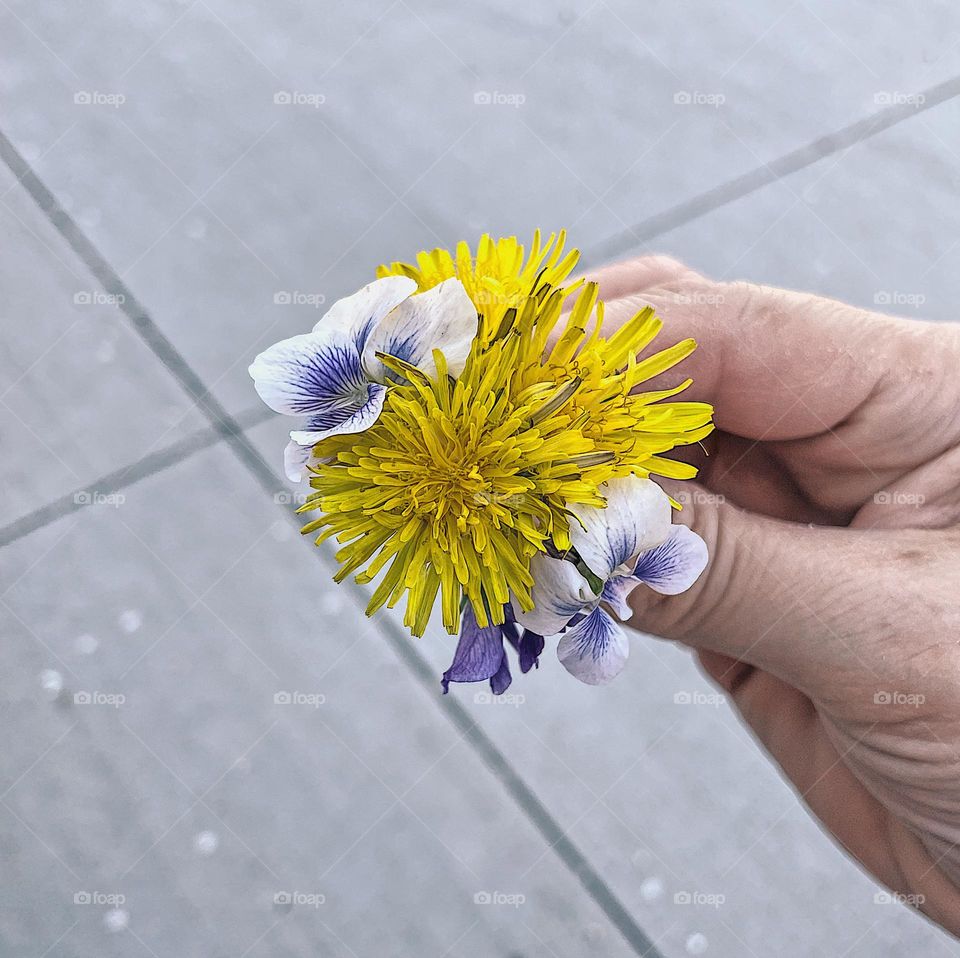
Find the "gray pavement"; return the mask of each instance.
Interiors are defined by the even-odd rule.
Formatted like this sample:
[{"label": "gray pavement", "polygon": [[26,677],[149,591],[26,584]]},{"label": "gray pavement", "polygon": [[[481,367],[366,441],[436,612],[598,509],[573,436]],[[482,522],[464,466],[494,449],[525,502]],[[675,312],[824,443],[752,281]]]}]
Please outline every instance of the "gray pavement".
[{"label": "gray pavement", "polygon": [[462,688],[442,699],[437,680],[453,649],[440,629],[413,641],[390,614],[366,621],[357,592],[331,585],[329,557],[297,537],[290,488],[279,470],[285,424],[258,411],[245,367],[257,350],[316,321],[316,307],[360,286],[378,262],[480,233],[567,227],[589,262],[645,251],[672,252],[708,274],[808,289],[891,312],[953,320],[959,287],[960,15],[950,4],[830,3],[595,5],[390,3],[180,2],[0,3],[2,62],[0,429],[5,497],[0,505],[0,606],[5,668],[0,700],[6,743],[0,763],[0,954],[12,956],[540,956],[960,956],[960,946],[905,908],[876,901],[877,888],[825,838],[681,650],[638,636],[627,673],[602,692],[573,682],[551,655],[499,705]]}]

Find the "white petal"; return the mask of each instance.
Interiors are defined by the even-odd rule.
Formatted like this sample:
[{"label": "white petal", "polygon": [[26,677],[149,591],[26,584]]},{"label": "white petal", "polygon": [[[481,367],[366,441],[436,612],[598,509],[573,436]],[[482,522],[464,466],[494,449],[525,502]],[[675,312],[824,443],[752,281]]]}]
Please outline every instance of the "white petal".
[{"label": "white petal", "polygon": [[560,633],[573,616],[590,608],[597,602],[597,596],[591,590],[587,581],[571,562],[539,554],[532,557],[530,570],[535,582],[532,589],[533,610],[524,612],[515,599],[512,603],[515,616],[522,627],[542,636],[551,636]]},{"label": "white petal", "polygon": [[557,653],[561,662],[570,673],[586,684],[599,685],[608,683],[623,669],[629,654],[629,643],[626,635],[620,627],[604,610],[597,608],[589,616],[566,632],[558,644]]},{"label": "white petal", "polygon": [[462,372],[469,351],[478,329],[478,318],[476,309],[459,279],[451,278],[428,290],[404,300],[372,330],[363,352],[363,367],[369,379],[385,383],[390,374],[374,354],[379,351],[406,361],[432,377],[436,372],[432,351],[437,348],[445,357],[450,375],[457,376]]},{"label": "white petal", "polygon": [[334,435],[343,435],[363,432],[376,422],[382,409],[388,387],[375,383],[368,383],[363,386],[362,392],[356,394],[350,403],[341,403],[311,417],[305,425],[304,429],[291,431],[290,436],[293,441],[301,445],[312,446],[324,439]]},{"label": "white petal", "polygon": [[369,334],[387,314],[415,292],[418,286],[413,279],[403,276],[389,276],[374,281],[353,294],[335,302],[314,327],[314,332],[335,333],[349,337],[353,340],[358,350],[362,350]]},{"label": "white petal", "polygon": [[570,510],[579,521],[570,522],[570,538],[574,547],[589,569],[605,581],[615,570],[628,575],[633,568],[618,569],[631,558],[663,542],[669,533],[671,522],[671,504],[663,490],[650,479],[629,476],[614,479],[600,487],[600,491],[607,501],[606,508],[578,505],[571,506]]},{"label": "white petal", "polygon": [[602,601],[606,602],[621,621],[628,621],[632,616],[633,612],[627,601],[630,594],[640,584],[640,580],[629,576],[612,576],[605,584],[601,596]]},{"label": "white petal", "polygon": [[684,592],[692,586],[704,570],[709,558],[706,544],[702,538],[684,525],[677,524],[672,526],[666,541],[641,555],[636,565],[633,576],[638,582],[642,582],[661,594],[674,595]]},{"label": "white petal", "polygon": [[311,456],[311,447],[303,445],[290,441],[284,449],[284,468],[287,478],[294,482],[300,482],[304,471]]}]

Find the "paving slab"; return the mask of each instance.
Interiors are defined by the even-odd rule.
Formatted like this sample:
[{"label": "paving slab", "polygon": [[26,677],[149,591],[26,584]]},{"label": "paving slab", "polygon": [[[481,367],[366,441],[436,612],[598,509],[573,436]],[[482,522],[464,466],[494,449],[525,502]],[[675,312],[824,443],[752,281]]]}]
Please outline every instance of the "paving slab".
[{"label": "paving slab", "polygon": [[[202,956],[214,954],[283,955],[540,954],[580,956],[600,934],[608,955],[634,954],[473,751],[342,590],[335,591],[287,518],[221,446],[129,488],[120,508],[92,507],[58,521],[9,546],[0,556],[5,591],[0,604],[9,662],[1,698],[7,744],[0,774],[0,849],[5,877],[0,939],[5,956],[138,953]],[[519,865],[547,857],[527,876]]]},{"label": "paving slab", "polygon": [[906,29],[900,4],[777,3],[704,8],[692,2],[645,8],[614,0],[581,7],[497,2],[473,9],[426,0],[305,6],[301,3],[145,2],[135,10],[115,2],[53,11],[17,0],[0,9],[6,43],[3,83],[8,134],[229,409],[246,401],[245,361],[257,347],[310,325],[321,301],[330,302],[367,280],[375,263],[488,230],[506,233],[567,226],[585,248],[816,138],[960,72],[960,51],[952,42],[958,14],[946,5],[926,10],[923,30]]},{"label": "paving slab", "polygon": [[92,502],[114,491],[94,487],[97,477],[118,469],[197,428],[203,421],[194,407],[129,326],[116,301],[104,293],[6,168],[0,165],[0,226],[6,239],[0,262],[0,286],[5,290],[0,319],[6,334],[0,347],[0,443],[7,452],[0,467],[5,492],[0,508],[0,525],[10,521],[72,490]]},{"label": "paving slab", "polygon": [[904,122],[835,156],[770,185],[693,223],[663,234],[657,241],[657,249],[679,257],[707,274],[721,279],[744,279],[816,292],[870,309],[915,318],[956,322],[960,297],[960,209],[957,199],[960,183],[960,104],[954,99]]}]

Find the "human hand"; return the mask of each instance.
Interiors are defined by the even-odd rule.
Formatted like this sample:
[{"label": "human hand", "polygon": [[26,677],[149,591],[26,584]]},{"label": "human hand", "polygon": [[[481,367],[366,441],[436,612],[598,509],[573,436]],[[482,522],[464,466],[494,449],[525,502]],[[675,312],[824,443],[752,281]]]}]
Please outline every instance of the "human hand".
[{"label": "human hand", "polygon": [[954,934],[960,934],[960,408],[960,326],[895,319],[810,295],[740,283],[713,283],[669,259],[650,257],[593,272],[607,306],[605,325],[613,328],[649,303],[665,321],[657,349],[692,335],[701,346],[683,365],[695,384],[683,397],[713,402],[718,430],[697,449],[673,452],[701,467],[698,483],[664,484],[685,505],[678,517],[708,542],[712,561],[698,583],[684,595],[664,597],[642,588],[631,594],[635,627],[691,646],[812,811],[850,854],[880,881]]}]

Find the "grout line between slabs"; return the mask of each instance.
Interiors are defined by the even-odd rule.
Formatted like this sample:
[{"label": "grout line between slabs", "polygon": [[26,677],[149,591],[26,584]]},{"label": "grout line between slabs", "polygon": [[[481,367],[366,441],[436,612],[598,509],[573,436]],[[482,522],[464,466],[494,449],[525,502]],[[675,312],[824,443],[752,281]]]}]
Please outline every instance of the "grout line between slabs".
[{"label": "grout line between slabs", "polygon": [[[208,427],[197,430],[177,441],[79,487],[0,528],[0,549],[71,513],[83,508],[89,503],[91,494],[112,494],[187,460],[196,453],[220,443],[224,438],[222,431]],[[263,405],[237,414],[236,421],[242,432],[254,427],[276,415]]]},{"label": "grout line between slabs", "polygon": [[275,482],[271,471],[244,434],[239,424],[210,392],[169,338],[163,333],[128,287],[42,182],[6,135],[0,132],[0,159],[5,163],[51,223],[108,294],[117,297],[119,308],[148,347],[168,370],[222,438],[228,442],[234,452],[265,489],[273,490]]},{"label": "grout line between slabs", "polygon": [[[46,187],[6,135],[0,131],[0,158],[107,293],[117,296],[123,312],[142,339],[211,423],[212,441],[224,440],[262,489],[274,496],[278,479],[246,435],[238,419],[227,412],[111,266]],[[554,852],[632,948],[641,958],[663,958],[660,952],[604,880],[498,748],[457,699],[439,694],[439,683],[430,666],[414,648],[395,621],[385,616],[381,621],[382,632],[398,656],[444,716],[469,741],[473,749]],[[184,449],[157,470],[175,464],[200,447]],[[322,561],[331,566],[333,559],[324,550],[316,550]],[[363,605],[363,597],[358,586],[347,589]],[[23,520],[35,516],[33,529],[46,522],[34,512]],[[176,445],[200,442],[195,434]],[[285,509],[285,514],[299,525],[296,515]],[[63,500],[50,504],[51,512]],[[162,457],[172,446],[155,454]],[[140,470],[140,479],[150,473]]]},{"label": "grout line between slabs", "polygon": [[957,96],[960,92],[960,77],[955,77],[922,91],[924,101],[917,105],[906,103],[891,106],[826,135],[711,189],[650,217],[591,246],[590,257],[583,257],[583,265],[595,266],[618,257],[674,229],[687,224],[770,184],[816,163],[841,150],[852,146]]}]

